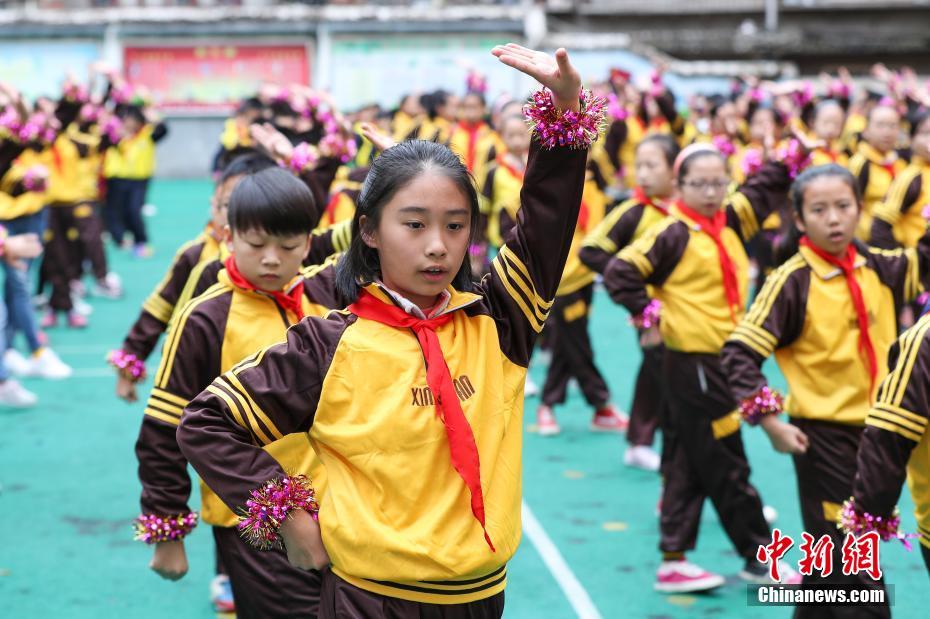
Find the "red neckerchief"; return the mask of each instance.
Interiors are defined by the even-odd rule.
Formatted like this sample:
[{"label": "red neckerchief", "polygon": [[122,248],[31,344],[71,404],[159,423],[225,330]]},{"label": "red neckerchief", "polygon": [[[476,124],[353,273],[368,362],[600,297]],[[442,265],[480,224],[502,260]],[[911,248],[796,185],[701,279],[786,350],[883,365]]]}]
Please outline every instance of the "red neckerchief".
[{"label": "red neckerchief", "polygon": [[665,206],[658,204],[651,198],[647,196],[641,187],[635,187],[633,193],[633,199],[639,203],[653,208],[659,211],[665,216],[669,216],[669,211]]},{"label": "red neckerchief", "polygon": [[290,311],[296,315],[299,321],[305,317],[302,303],[304,288],[299,282],[287,292],[277,291],[267,291],[259,289],[245,278],[238,269],[235,262],[234,255],[230,255],[223,263],[232,284],[244,290],[262,293],[271,296],[278,305],[286,311]]},{"label": "red neckerchief", "polygon": [[722,240],[722,233],[726,226],[726,212],[722,209],[718,210],[712,219],[698,213],[684,204],[680,199],[675,204],[679,211],[698,225],[700,230],[712,238],[717,247],[727,304],[734,324],[738,323],[737,314],[742,308],[742,302],[736,268]]},{"label": "red neckerchief", "polygon": [[436,331],[440,327],[453,320],[451,313],[424,320],[411,315],[395,305],[383,302],[364,289],[357,300],[347,309],[360,318],[373,320],[391,327],[412,329],[422,349],[426,364],[428,386],[434,397],[436,414],[444,423],[449,444],[452,464],[465,483],[470,492],[472,513],[483,529],[485,539],[492,551],[497,552],[486,530],[484,501],[480,480],[479,454],[471,427],[461,407]]},{"label": "red neckerchief", "polygon": [[854,245],[850,243],[843,258],[836,258],[813,244],[805,234],[800,240],[800,245],[806,247],[827,263],[840,269],[844,275],[857,317],[859,328],[859,352],[865,355],[867,361],[870,378],[870,393],[875,384],[878,370],[876,353],[869,332],[869,319],[861,288],[854,275],[855,271],[855,262],[858,254]]},{"label": "red neckerchief", "polygon": [[478,134],[484,126],[484,122],[480,121],[476,123],[467,123],[464,121],[459,121],[459,128],[466,132],[468,139],[465,156],[466,162],[466,166],[469,171],[473,171],[476,157],[476,153]]},{"label": "red neckerchief", "polygon": [[336,192],[331,198],[328,203],[325,209],[325,215],[329,216],[328,222],[331,226],[335,221],[336,210],[340,202],[341,192]]}]

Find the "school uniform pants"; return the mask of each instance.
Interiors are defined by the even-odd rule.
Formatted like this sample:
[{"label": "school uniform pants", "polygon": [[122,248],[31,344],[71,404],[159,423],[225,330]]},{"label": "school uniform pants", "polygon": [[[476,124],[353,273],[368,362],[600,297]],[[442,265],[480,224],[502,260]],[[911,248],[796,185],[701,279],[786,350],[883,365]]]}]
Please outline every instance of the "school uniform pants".
[{"label": "school uniform pants", "polygon": [[109,178],[107,182],[105,213],[108,232],[116,244],[122,244],[124,236],[127,230],[131,233],[136,244],[148,243],[146,228],[142,212],[146,197],[148,184],[148,179],[135,179]]},{"label": "school uniform pants", "polygon": [[[863,428],[825,421],[791,418],[791,423],[803,431],[809,439],[809,447],[805,454],[793,456],[797,480],[804,531],[818,539],[827,534],[833,542],[833,572],[825,578],[816,570],[809,576],[804,577],[804,584],[841,584],[856,585],[865,588],[884,588],[883,583],[874,581],[866,574],[845,576],[842,572],[842,550],[846,535],[836,527],[839,508],[853,493],[852,486],[857,464],[857,453]],[[888,604],[881,606],[842,606],[828,607],[798,606],[793,616],[800,619],[817,618],[891,617]]]},{"label": "school uniform pants", "polygon": [[503,616],[504,604],[504,591],[491,597],[473,602],[457,604],[437,604],[409,601],[382,595],[364,590],[353,585],[334,574],[330,569],[326,568],[322,572],[322,586],[319,619],[499,619]]},{"label": "school uniform pants", "polygon": [[[26,340],[30,352],[36,352],[42,345],[39,338],[39,331],[31,296],[30,272],[34,259],[24,260],[27,270],[21,270],[3,261],[0,262],[5,273],[4,290],[4,298],[8,311],[8,319],[6,331],[6,347],[12,346],[16,332],[22,332]],[[39,212],[2,222],[10,236],[29,233],[36,234],[41,241],[46,228],[49,208],[44,208]]]},{"label": "school uniform pants", "polygon": [[320,572],[297,569],[289,563],[285,551],[281,549],[261,551],[251,546],[243,539],[235,527],[212,527],[219,561],[229,577],[238,619],[317,619],[320,603]]},{"label": "school uniform pants", "polygon": [[577,380],[586,401],[593,407],[598,408],[608,403],[610,399],[609,388],[594,361],[594,354],[588,331],[588,317],[593,294],[593,284],[589,284],[575,292],[555,298],[546,326],[551,348],[551,359],[542,392],[542,404],[549,406],[564,403],[569,382],[573,377]]},{"label": "school uniform pants", "polygon": [[50,308],[56,311],[67,312],[73,308],[70,291],[70,281],[74,279],[80,268],[79,234],[76,213],[78,206],[73,204],[54,204],[49,207],[49,216],[48,227],[45,234],[45,250],[42,258],[41,269],[42,279],[51,285]]},{"label": "school uniform pants", "polygon": [[99,205],[92,202],[80,204],[75,211],[75,222],[78,233],[78,244],[79,260],[76,278],[80,278],[83,273],[83,262],[88,261],[93,276],[97,281],[105,278],[108,272],[108,268],[105,250],[102,238],[103,226],[99,211]]},{"label": "school uniform pants", "polygon": [[747,560],[755,557],[758,547],[771,542],[770,529],[763,516],[761,498],[749,480],[750,470],[741,438],[738,413],[717,355],[683,353],[666,349],[664,357],[664,373],[669,395],[669,420],[664,432],[663,468],[664,482],[660,523],[660,551],[668,553],[687,552],[696,546],[702,509],[706,498],[710,498],[725,531],[740,556]]},{"label": "school uniform pants", "polygon": [[630,410],[629,425],[626,436],[628,444],[635,446],[652,446],[656,431],[660,424],[660,420],[667,416],[667,400],[663,383],[662,367],[664,351],[663,344],[654,347],[642,349],[642,358],[634,389],[633,401]]}]

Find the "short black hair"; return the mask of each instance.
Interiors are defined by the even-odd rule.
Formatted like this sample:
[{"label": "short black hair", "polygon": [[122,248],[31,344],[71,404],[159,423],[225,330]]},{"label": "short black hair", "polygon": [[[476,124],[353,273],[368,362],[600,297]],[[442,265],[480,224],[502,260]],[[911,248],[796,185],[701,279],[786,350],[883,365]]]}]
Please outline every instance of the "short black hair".
[{"label": "short black hair", "polygon": [[[370,247],[364,242],[360,222],[362,216],[366,217],[366,232],[376,229],[379,224],[384,207],[396,193],[422,174],[428,172],[439,172],[452,180],[461,191],[469,205],[471,244],[479,237],[479,205],[474,180],[459,157],[444,145],[422,140],[407,140],[384,151],[372,164],[358,198],[356,211],[352,223],[352,239],[348,249],[340,260],[337,269],[336,287],[344,298],[353,301],[358,297],[361,285],[369,283],[380,277],[380,260],[376,249]],[[473,286],[470,258],[467,254],[452,284],[458,290],[470,291]]]},{"label": "short black hair", "polygon": [[136,105],[127,105],[122,111],[120,116],[123,120],[132,119],[143,125],[147,122],[142,108]]},{"label": "short black hair", "polygon": [[669,134],[658,134],[651,134],[641,140],[637,146],[637,151],[640,146],[647,143],[655,144],[663,153],[670,169],[673,167],[674,163],[680,152],[680,147],[677,141]]},{"label": "short black hair", "polygon": [[219,180],[220,184],[233,177],[254,174],[261,171],[276,166],[275,162],[269,157],[256,151],[241,154],[232,159],[223,168]]},{"label": "short black hair", "polygon": [[246,175],[238,184],[231,194],[229,202],[228,224],[233,232],[244,232],[250,230],[261,230],[271,235],[288,236],[300,234],[309,234],[316,226],[320,217],[319,211],[309,188],[291,173],[277,166],[273,166],[255,173]]}]

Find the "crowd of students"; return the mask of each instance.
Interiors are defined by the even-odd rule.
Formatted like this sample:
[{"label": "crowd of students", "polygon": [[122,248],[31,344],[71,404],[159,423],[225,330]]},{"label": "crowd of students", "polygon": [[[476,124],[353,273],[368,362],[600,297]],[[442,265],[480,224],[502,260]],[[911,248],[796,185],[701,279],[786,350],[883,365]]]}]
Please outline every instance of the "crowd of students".
[{"label": "crowd of students", "polygon": [[[177,580],[188,571],[183,539],[201,519],[213,527],[217,559],[213,603],[242,617],[500,617],[507,565],[520,539],[521,432],[528,368],[538,345],[550,358],[534,425],[541,436],[561,433],[555,411],[574,380],[592,411],[591,430],[627,433],[626,465],[661,472],[660,540],[655,589],[664,592],[696,592],[721,587],[725,579],[685,559],[697,544],[702,506],[709,497],[741,561],[739,576],[751,584],[773,582],[756,553],[772,540],[771,516],[751,481],[741,427],[761,425],[777,451],[792,454],[804,531],[833,540],[837,565],[847,532],[877,531],[884,540],[904,538],[895,506],[906,477],[915,503],[920,549],[930,569],[930,364],[923,307],[930,278],[930,177],[930,93],[911,71],[875,67],[870,90],[843,71],[816,84],[735,80],[731,92],[677,102],[658,67],[643,85],[619,68],[586,91],[563,49],[550,56],[510,44],[491,53],[545,86],[526,102],[502,96],[488,103],[483,79],[472,73],[462,96],[444,91],[405,96],[396,110],[363,109],[344,115],[329,95],[302,86],[265,86],[226,122],[213,164],[215,188],[202,233],[183,246],[112,357],[119,398],[137,401],[150,355],[166,334],[136,444],[142,492],[137,538],[154,546],[152,570]],[[110,239],[145,258],[148,243],[142,209],[156,141],[167,131],[144,106],[144,95],[105,70],[106,91],[67,83],[61,98],[27,107],[9,86],[0,131],[0,216],[9,235],[3,246],[10,327],[32,308],[24,264],[45,249],[40,279],[53,287],[43,329],[65,312],[72,327],[85,325],[74,308],[85,267],[101,293],[118,297],[119,285],[106,268],[101,213]],[[643,355],[628,416],[613,405],[610,384],[627,379],[597,365],[588,320],[598,285],[628,311],[639,339]],[[782,565],[782,581],[885,587],[863,574],[801,575]],[[768,386],[760,366],[773,354],[789,386],[786,399]],[[33,320],[29,372],[53,358]],[[201,478],[201,509],[190,507],[189,462]],[[843,610],[798,606],[795,616],[842,616]],[[890,616],[888,604],[855,608],[855,616]],[[3,394],[21,387],[9,377],[0,386]]]}]

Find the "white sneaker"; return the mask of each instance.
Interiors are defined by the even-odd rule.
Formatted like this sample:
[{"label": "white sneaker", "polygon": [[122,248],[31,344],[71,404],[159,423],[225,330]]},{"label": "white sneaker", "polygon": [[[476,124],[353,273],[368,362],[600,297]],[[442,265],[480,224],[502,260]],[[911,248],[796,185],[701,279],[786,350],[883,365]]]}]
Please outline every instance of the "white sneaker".
[{"label": "white sneaker", "polygon": [[778,518],[778,514],[777,510],[773,507],[769,505],[763,505],[763,516],[767,523],[771,526],[776,522]]},{"label": "white sneaker", "polygon": [[628,446],[624,456],[624,465],[640,469],[651,472],[659,471],[661,457],[652,447],[644,445]]},{"label": "white sneaker", "polygon": [[529,375],[527,375],[525,383],[524,392],[524,397],[533,397],[539,395],[539,388]]},{"label": "white sneaker", "polygon": [[761,585],[780,584],[796,585],[801,583],[802,579],[802,575],[788,565],[786,561],[778,561],[779,582],[772,579],[768,565],[750,560],[738,574],[739,578],[748,583]]},{"label": "white sneaker", "polygon": [[92,295],[114,300],[122,297],[123,293],[120,277],[116,273],[110,272],[101,280],[96,281],[92,288]]},{"label": "white sneaker", "polygon": [[33,393],[24,388],[19,382],[14,379],[8,379],[0,384],[0,405],[17,408],[26,408],[34,406],[38,402],[38,397]]},{"label": "white sneaker", "polygon": [[73,372],[72,368],[63,362],[54,351],[49,348],[42,348],[33,357],[31,361],[31,370],[29,375],[32,376],[55,380],[69,378]]},{"label": "white sneaker", "polygon": [[16,349],[11,348],[6,351],[3,357],[3,361],[8,370],[13,374],[17,376],[29,376],[32,366],[29,360],[25,357]]},{"label": "white sneaker", "polygon": [[72,304],[72,311],[73,311],[82,316],[87,317],[93,313],[94,309],[91,305],[82,298],[74,295],[71,296]]}]

